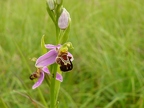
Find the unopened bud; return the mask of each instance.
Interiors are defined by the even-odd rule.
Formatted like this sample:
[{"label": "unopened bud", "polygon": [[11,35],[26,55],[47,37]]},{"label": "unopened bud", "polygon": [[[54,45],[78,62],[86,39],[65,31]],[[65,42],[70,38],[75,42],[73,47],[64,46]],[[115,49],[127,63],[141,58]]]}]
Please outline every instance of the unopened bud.
[{"label": "unopened bud", "polygon": [[47,0],[47,4],[48,4],[50,10],[54,10],[55,6],[55,4],[53,0]]},{"label": "unopened bud", "polygon": [[64,7],[63,10],[58,20],[58,24],[59,28],[63,30],[67,28],[69,26],[70,16],[68,12]]}]

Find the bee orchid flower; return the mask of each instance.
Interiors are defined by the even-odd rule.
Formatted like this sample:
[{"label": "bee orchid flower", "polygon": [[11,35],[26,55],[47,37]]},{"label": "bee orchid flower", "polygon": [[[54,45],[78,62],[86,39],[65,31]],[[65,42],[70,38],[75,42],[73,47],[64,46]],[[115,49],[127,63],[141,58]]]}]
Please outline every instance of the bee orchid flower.
[{"label": "bee orchid flower", "polygon": [[[51,75],[50,74],[50,73],[47,67],[42,67],[44,68],[37,68],[37,71],[33,73],[30,77],[31,81],[32,80],[36,78],[38,78],[38,80],[32,87],[32,89],[34,89],[41,85],[44,79],[45,74]],[[61,83],[63,81],[63,77],[58,73],[56,75],[56,80],[60,81]]]},{"label": "bee orchid flower", "polygon": [[[68,52],[68,48],[66,47],[61,47],[63,46],[59,44],[59,45],[46,44],[45,46],[48,50],[49,48],[49,51],[43,55],[39,57],[36,61],[35,66],[37,69],[37,71],[33,73],[30,77],[31,81],[32,80],[36,78],[38,78],[38,81],[31,87],[34,89],[41,85],[41,83],[42,83],[44,79],[44,75],[46,74],[50,75],[50,73],[47,67],[52,64],[55,63],[59,64],[60,66],[61,71],[66,72],[72,70],[73,67],[72,62],[74,60],[72,54]],[[63,80],[63,79],[62,75],[57,72],[56,75],[56,80],[60,81],[61,83]]]},{"label": "bee orchid flower", "polygon": [[62,71],[66,72],[67,71],[72,70],[73,67],[72,62],[74,60],[72,54],[68,52],[68,48],[66,47],[63,48],[62,45],[59,44],[59,45],[46,44],[45,46],[48,50],[49,48],[49,51],[43,55],[38,58],[36,62],[35,66],[39,68],[39,67],[43,67],[48,66],[54,63],[56,63],[60,65],[61,72]]}]

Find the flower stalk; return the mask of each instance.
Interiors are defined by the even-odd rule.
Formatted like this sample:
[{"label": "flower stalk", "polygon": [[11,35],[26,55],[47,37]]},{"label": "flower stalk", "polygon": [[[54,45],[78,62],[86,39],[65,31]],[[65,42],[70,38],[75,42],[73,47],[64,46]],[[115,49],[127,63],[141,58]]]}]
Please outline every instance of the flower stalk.
[{"label": "flower stalk", "polygon": [[52,66],[53,78],[52,77],[51,82],[50,93],[51,91],[50,96],[51,101],[50,102],[50,106],[51,108],[55,108],[56,104],[56,100],[57,102],[56,97],[56,92],[55,94],[56,90],[57,90],[55,84],[56,86],[55,82],[56,84],[56,79],[55,81],[57,69],[57,64],[53,64]]},{"label": "flower stalk", "polygon": [[[69,42],[67,42],[69,35],[71,19],[69,14],[67,10],[63,7],[62,2],[63,4],[63,0],[47,0],[47,11],[50,17],[54,23],[56,31],[56,45],[49,44],[45,44],[44,37],[44,35],[41,40],[41,45],[43,53],[43,55],[39,57],[36,61],[35,66],[37,69],[30,77],[31,80],[38,78],[37,82],[31,87],[34,89],[40,86],[42,83],[45,77],[46,74],[47,76],[47,82],[50,89],[50,108],[56,108],[58,105],[58,100],[57,102],[61,82],[63,81],[62,72],[67,72],[71,70],[72,70],[73,66],[72,62],[74,59],[73,60],[73,55],[69,52],[68,51],[69,48],[73,48],[71,43]],[[47,50],[48,48],[48,52]]]}]

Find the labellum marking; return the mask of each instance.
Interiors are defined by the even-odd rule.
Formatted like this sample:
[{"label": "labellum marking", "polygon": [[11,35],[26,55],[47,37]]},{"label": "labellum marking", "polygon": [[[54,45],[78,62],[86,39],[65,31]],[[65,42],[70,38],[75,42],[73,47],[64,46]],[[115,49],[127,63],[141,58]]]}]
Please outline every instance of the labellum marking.
[{"label": "labellum marking", "polygon": [[66,53],[64,53],[60,55],[56,58],[56,61],[60,66],[61,71],[65,72],[69,71],[73,69],[73,65],[71,61],[71,57],[67,55],[69,54]]}]

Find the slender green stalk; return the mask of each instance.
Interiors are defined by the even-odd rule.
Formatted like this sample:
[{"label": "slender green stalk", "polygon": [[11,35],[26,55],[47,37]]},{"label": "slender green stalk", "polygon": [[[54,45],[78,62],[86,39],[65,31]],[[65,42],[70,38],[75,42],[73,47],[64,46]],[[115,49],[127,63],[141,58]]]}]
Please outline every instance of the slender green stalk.
[{"label": "slender green stalk", "polygon": [[[57,68],[57,64],[54,64],[52,67],[52,71],[53,77],[51,79],[51,85],[50,90],[51,92],[50,97],[50,102],[51,100],[50,105],[51,108],[55,108],[58,95],[57,97],[58,93],[57,95],[57,90],[56,86],[57,88],[56,82],[56,78]],[[59,31],[60,31],[57,24],[55,24],[56,32],[56,44],[58,44],[59,40]],[[56,16],[56,21],[58,21],[57,14]]]},{"label": "slender green stalk", "polygon": [[53,71],[51,72],[54,72],[53,77],[51,80],[51,90],[50,88],[51,92],[51,108],[55,108],[57,103],[58,93],[59,95],[60,85],[61,83],[58,81],[56,81],[56,72],[60,71],[59,70],[59,68],[57,64],[56,63],[53,67]]},{"label": "slender green stalk", "polygon": [[55,25],[56,29],[56,44],[60,43],[59,42],[59,31],[60,31],[58,27]]},{"label": "slender green stalk", "polygon": [[51,82],[50,93],[51,91],[50,96],[50,106],[51,108],[55,108],[56,103],[56,99],[55,96],[56,98],[55,93],[55,88],[56,76],[57,68],[57,64],[53,64],[55,65],[52,65],[52,71],[53,77],[51,78]]},{"label": "slender green stalk", "polygon": [[[64,26],[60,27],[59,26],[58,20],[60,23],[61,26],[61,24],[63,25],[66,23],[63,23],[66,18],[67,19],[69,17],[68,13],[66,13],[61,17],[62,19],[63,17],[62,22],[60,18],[60,22],[59,20],[60,16],[62,13],[62,11],[65,10],[61,8],[63,8],[62,3],[63,1],[56,2],[56,4],[52,4],[54,3],[53,0],[52,1],[50,0],[48,1],[48,5],[47,9],[49,14],[53,21],[55,25],[56,33],[56,44],[62,44],[63,41],[61,40],[64,40],[66,42],[65,40],[67,40],[67,36],[66,39],[64,38],[66,37],[62,35],[64,35],[69,32],[64,32],[65,30],[62,29],[63,27]],[[50,92],[51,92],[50,95],[50,106],[51,108],[55,108],[56,106],[58,96],[60,88],[60,82],[58,81],[56,81],[56,75],[58,71],[61,75],[61,72],[58,66],[58,64],[55,64],[51,66],[52,70],[51,68],[51,74],[53,75],[51,79]],[[68,16],[65,18],[65,17],[67,14]],[[53,12],[52,10],[53,8]],[[67,30],[69,31],[69,29]],[[66,21],[67,23],[67,20]]]},{"label": "slender green stalk", "polygon": [[[57,81],[56,80],[55,88],[56,92],[55,90],[56,102],[58,99],[58,93],[59,95],[60,86],[61,82]],[[59,66],[57,66],[57,72],[61,71],[60,70]]]}]

